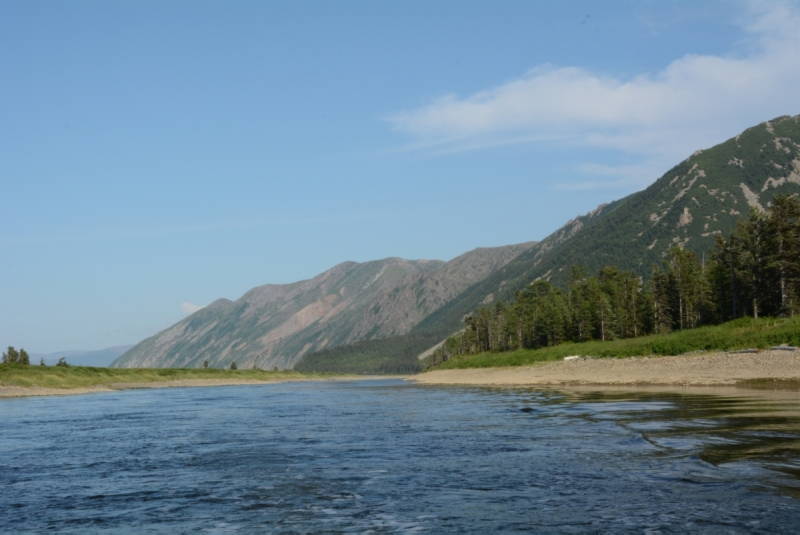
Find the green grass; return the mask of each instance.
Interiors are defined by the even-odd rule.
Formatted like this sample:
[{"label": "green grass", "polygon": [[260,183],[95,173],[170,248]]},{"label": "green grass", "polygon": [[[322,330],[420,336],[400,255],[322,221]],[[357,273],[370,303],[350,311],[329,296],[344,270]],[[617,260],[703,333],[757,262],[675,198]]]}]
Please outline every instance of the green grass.
[{"label": "green grass", "polygon": [[0,365],[0,386],[42,387],[53,388],[81,388],[106,385],[117,383],[146,383],[190,379],[211,379],[278,380],[293,379],[300,380],[321,377],[324,374],[310,374],[288,371],[235,370],[205,369],[135,368],[126,369],[118,368],[83,367],[78,366],[60,367],[52,366],[48,367],[11,365]]},{"label": "green grass", "polygon": [[454,358],[437,366],[432,369],[475,368],[501,366],[520,366],[546,361],[559,360],[566,356],[577,355],[600,357],[625,357],[649,355],[676,355],[693,352],[755,348],[763,348],[783,344],[800,346],[800,316],[792,318],[764,318],[756,320],[749,318],[738,319],[724,324],[680,331],[662,335],[655,335],[602,342],[567,343],[555,346],[531,350],[518,350],[500,353],[484,353]]}]

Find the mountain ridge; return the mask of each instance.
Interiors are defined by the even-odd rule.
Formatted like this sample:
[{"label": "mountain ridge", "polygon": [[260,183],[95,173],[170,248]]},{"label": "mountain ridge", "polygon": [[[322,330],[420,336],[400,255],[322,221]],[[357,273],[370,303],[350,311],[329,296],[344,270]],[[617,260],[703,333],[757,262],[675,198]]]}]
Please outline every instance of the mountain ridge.
[{"label": "mountain ridge", "polygon": [[[449,261],[410,261],[394,258],[362,263],[341,263],[312,279],[286,285],[266,285],[252,289],[236,301],[228,301],[200,311],[137,345],[116,361],[114,365],[199,365],[204,358],[219,366],[237,359],[238,364],[337,371],[336,362],[347,362],[350,372],[360,359],[382,359],[381,371],[389,371],[392,357],[407,363],[410,350],[421,352],[460,328],[463,317],[479,306],[510,297],[538,278],[564,283],[572,265],[582,265],[591,272],[609,264],[646,276],[672,246],[682,246],[701,254],[712,247],[716,236],[731,231],[739,218],[751,211],[763,209],[777,193],[800,194],[800,116],[781,116],[755,126],[711,148],[696,151],[646,188],[574,218],[539,242],[475,249]],[[316,281],[299,294],[288,287]],[[261,353],[252,351],[261,337]]]},{"label": "mountain ridge", "polygon": [[208,359],[210,366],[226,365],[236,361],[238,366],[248,366],[289,368],[308,352],[378,337],[390,337],[404,334],[426,315],[457,294],[466,286],[480,279],[533,244],[528,243],[475,249],[446,262],[438,260],[409,260],[393,257],[359,263],[350,261],[340,263],[312,278],[287,284],[266,284],[252,288],[235,301],[219,299],[161,332],[141,342],[114,362],[114,366],[198,366]]},{"label": "mountain ridge", "polygon": [[[653,265],[659,263],[670,247],[680,245],[702,254],[713,246],[715,236],[732,231],[738,219],[753,209],[763,208],[777,193],[800,194],[800,115],[780,117],[758,124],[713,147],[696,151],[646,188],[609,203],[602,204],[590,212],[574,218],[529,249],[432,313],[413,328],[407,336],[409,345],[420,339],[441,340],[461,328],[463,317],[481,305],[509,298],[532,281],[540,278],[563,284],[567,279],[570,266],[581,265],[593,272],[608,264],[638,273],[646,279]],[[385,351],[377,341],[369,350],[376,355]],[[404,340],[394,339],[385,349],[401,347]],[[347,348],[339,348],[338,357],[348,361]],[[335,366],[326,367],[318,365],[313,369],[336,371]],[[353,350],[364,352],[363,346]]]}]

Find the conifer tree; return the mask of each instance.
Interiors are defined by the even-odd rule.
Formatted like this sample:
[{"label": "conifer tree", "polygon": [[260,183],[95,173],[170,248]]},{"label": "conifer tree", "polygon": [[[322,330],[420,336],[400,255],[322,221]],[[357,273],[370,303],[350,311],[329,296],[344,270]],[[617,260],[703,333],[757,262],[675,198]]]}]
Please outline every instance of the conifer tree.
[{"label": "conifer tree", "polygon": [[774,292],[769,292],[776,294],[777,301],[771,308],[779,315],[792,315],[796,312],[798,292],[798,282],[800,278],[800,202],[796,198],[785,196],[777,196],[773,201],[766,222],[766,236],[769,241],[769,247],[765,256],[767,270],[772,271],[771,281],[776,285]]},{"label": "conifer tree", "polygon": [[19,361],[19,354],[17,350],[13,346],[9,346],[6,352],[3,353],[2,360],[3,364],[17,364]]}]

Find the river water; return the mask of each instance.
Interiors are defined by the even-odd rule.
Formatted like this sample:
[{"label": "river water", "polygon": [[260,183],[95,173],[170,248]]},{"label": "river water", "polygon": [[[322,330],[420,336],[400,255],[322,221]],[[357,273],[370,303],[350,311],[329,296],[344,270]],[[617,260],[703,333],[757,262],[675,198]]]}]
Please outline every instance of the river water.
[{"label": "river water", "polygon": [[0,400],[0,533],[478,533],[513,532],[554,533],[796,533],[800,531],[800,403],[790,395],[760,401],[736,395],[573,392],[418,386],[398,380],[294,383],[252,386],[121,391],[77,396]]}]

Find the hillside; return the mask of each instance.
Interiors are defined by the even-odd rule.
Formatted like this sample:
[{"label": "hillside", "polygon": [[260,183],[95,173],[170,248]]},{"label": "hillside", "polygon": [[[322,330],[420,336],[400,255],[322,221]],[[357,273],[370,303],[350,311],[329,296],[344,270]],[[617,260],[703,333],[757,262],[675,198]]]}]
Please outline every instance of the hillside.
[{"label": "hillside", "polygon": [[[571,220],[558,230],[482,280],[478,281],[418,323],[407,335],[408,345],[417,347],[419,339],[441,339],[461,328],[462,317],[481,305],[500,299],[507,299],[538,277],[563,284],[571,265],[581,265],[593,272],[606,265],[612,265],[648,277],[653,265],[659,262],[672,246],[681,245],[702,255],[712,247],[716,235],[730,233],[738,219],[753,209],[762,210],[779,193],[800,194],[800,115],[792,117],[785,116],[757,125],[710,149],[698,151],[669,171],[646,189],[600,207],[589,213]],[[394,349],[402,345],[402,340],[394,339],[384,346],[380,341],[371,342],[370,355],[403,357]],[[335,356],[343,362],[364,348],[353,348],[352,353],[342,346]],[[306,360],[316,360],[316,355],[310,355]],[[338,369],[329,364],[325,370]]]},{"label": "hillside", "polygon": [[470,286],[504,265],[533,244],[528,243],[501,247],[476,249],[447,262],[432,260],[408,260],[393,258],[361,263],[345,262],[311,279],[290,284],[258,286],[235,301],[220,299],[163,331],[139,343],[114,362],[114,367],[197,367],[207,360],[211,366],[226,366],[235,360],[239,367],[291,368],[304,354],[359,341],[406,334],[422,319]]},{"label": "hillside", "polygon": [[648,276],[652,266],[660,261],[671,246],[680,245],[701,254],[713,247],[715,235],[731,233],[738,219],[753,209],[763,209],[777,193],[800,193],[800,116],[778,118],[749,129],[737,136],[708,150],[699,151],[669,171],[648,188],[574,219],[486,279],[472,287],[419,324],[415,331],[436,330],[445,325],[452,329],[458,327],[461,317],[490,296],[507,297],[537,277],[564,283],[570,265],[583,265],[592,273],[607,264]]},{"label": "hillside", "polygon": [[480,305],[513,296],[519,290],[539,278],[563,283],[571,265],[582,265],[592,272],[608,264],[646,276],[672,246],[679,245],[701,254],[710,249],[717,235],[730,233],[737,220],[752,210],[762,210],[779,193],[800,193],[800,116],[786,116],[762,123],[710,149],[697,151],[646,189],[600,207],[569,222],[541,242],[474,250],[448,262],[392,258],[364,263],[345,262],[309,280],[285,285],[267,285],[254,288],[236,301],[221,299],[134,347],[114,362],[118,367],[200,366],[205,359],[213,366],[223,366],[233,361],[244,367],[256,366],[331,371],[414,371],[414,356],[460,328],[463,317]]}]

